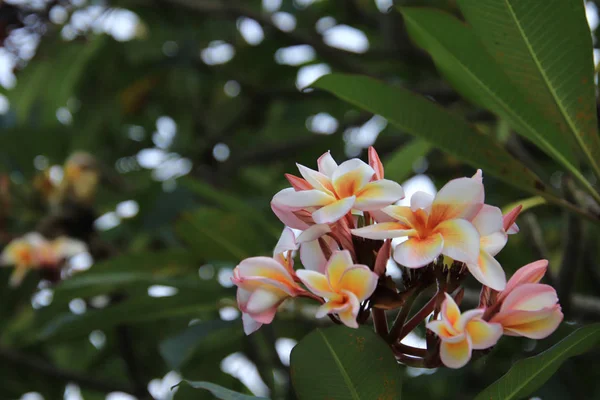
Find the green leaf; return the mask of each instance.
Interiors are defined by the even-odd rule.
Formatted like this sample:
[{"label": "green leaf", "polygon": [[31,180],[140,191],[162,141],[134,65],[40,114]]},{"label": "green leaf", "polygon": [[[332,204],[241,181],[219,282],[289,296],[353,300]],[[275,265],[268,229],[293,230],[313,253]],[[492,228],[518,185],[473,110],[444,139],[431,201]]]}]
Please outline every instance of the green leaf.
[{"label": "green leaf", "polygon": [[[224,338],[233,339],[239,342],[242,331],[239,325],[239,321],[235,323],[231,321],[216,320],[197,323],[189,327],[175,336],[171,337],[160,343],[159,350],[162,356],[172,369],[178,370],[197,352],[199,347],[204,344],[209,340],[209,336],[213,337],[217,336],[220,345]],[[232,326],[236,332],[232,332]]]},{"label": "green leaf", "polygon": [[528,198],[514,202],[502,207],[502,212],[505,213],[509,212],[516,207],[522,205],[521,214],[528,210],[541,205],[546,204],[546,200],[539,196],[534,196],[529,198]]},{"label": "green leaf", "polygon": [[184,214],[181,221],[177,224],[176,229],[181,238],[189,244],[192,250],[203,260],[210,260],[238,262],[243,259],[265,251],[265,244],[270,242],[272,238],[264,238],[256,228],[256,226],[246,214],[223,211],[215,208],[201,208],[194,212]]},{"label": "green leaf", "polygon": [[549,195],[547,187],[535,175],[503,149],[490,137],[478,131],[460,116],[451,113],[434,103],[401,87],[392,87],[374,79],[362,76],[341,74],[331,74],[320,78],[313,86],[330,91],[338,97],[370,112],[381,115],[400,129],[425,140],[468,163],[475,168],[481,168],[486,172],[512,185],[534,194]]},{"label": "green leaf", "polygon": [[479,1],[459,0],[459,5],[463,13],[491,54],[517,86],[527,95],[527,101],[537,106],[552,123],[556,125],[563,134],[574,137],[596,173],[600,178],[600,140],[597,129],[596,102],[594,80],[594,68],[592,52],[592,41],[585,14],[584,3],[579,0],[555,0],[530,3],[516,0],[485,0]]},{"label": "green leaf", "polygon": [[596,192],[577,167],[578,163],[573,151],[576,145],[570,135],[566,135],[557,127],[534,105],[529,102],[522,89],[515,86],[497,63],[487,52],[472,30],[451,15],[434,10],[418,8],[401,8],[410,35],[417,44],[430,53],[439,69],[459,92],[509,121],[514,129],[539,147],[572,173],[592,194],[597,196]]},{"label": "green leaf", "polygon": [[211,201],[229,211],[246,213],[256,224],[261,226],[266,231],[271,233],[274,238],[278,239],[281,232],[278,228],[270,224],[264,216],[259,213],[244,201],[235,196],[217,189],[210,185],[197,180],[182,178],[181,180],[184,185],[198,195],[207,200]]},{"label": "green leaf", "polygon": [[419,139],[415,139],[401,148],[395,151],[394,153],[384,160],[385,177],[388,179],[401,182],[410,176],[413,171],[413,166],[415,162],[429,153],[432,146],[424,140]]},{"label": "green leaf", "polygon": [[401,399],[401,370],[387,344],[368,327],[353,329],[342,326],[335,326],[323,329],[318,328],[305,337],[291,352],[291,370],[292,382],[299,400],[326,399],[346,400]]},{"label": "green leaf", "polygon": [[170,297],[153,298],[146,294],[108,306],[102,309],[94,310],[89,310],[80,315],[69,313],[59,314],[52,320],[41,327],[37,332],[36,340],[44,340],[55,339],[63,341],[88,335],[94,329],[108,329],[124,323],[133,324],[140,322],[157,321],[178,317],[195,318],[208,311],[215,311],[219,309],[221,300],[225,292],[223,288],[219,288],[214,282],[206,281],[195,290],[184,293],[179,293]]},{"label": "green leaf", "polygon": [[527,397],[544,384],[558,369],[566,359],[582,354],[597,346],[600,342],[600,324],[594,324],[577,330],[549,349],[538,355],[516,362],[506,374],[478,395],[475,400],[507,400]]},{"label": "green leaf", "polygon": [[195,381],[182,381],[180,385],[184,383],[194,388],[207,390],[218,399],[223,400],[269,400],[263,397],[258,397],[247,395],[232,391],[215,384],[209,382]]},{"label": "green leaf", "polygon": [[37,105],[42,107],[40,114],[35,116],[37,121],[41,121],[43,124],[56,122],[56,110],[61,107],[65,107],[68,99],[72,97],[88,63],[105,41],[105,37],[101,35],[91,36],[91,40],[66,42],[59,37],[44,40],[38,48],[36,56],[19,75],[17,86],[13,89],[6,92],[12,107],[16,110],[18,123],[24,123],[29,118]]}]

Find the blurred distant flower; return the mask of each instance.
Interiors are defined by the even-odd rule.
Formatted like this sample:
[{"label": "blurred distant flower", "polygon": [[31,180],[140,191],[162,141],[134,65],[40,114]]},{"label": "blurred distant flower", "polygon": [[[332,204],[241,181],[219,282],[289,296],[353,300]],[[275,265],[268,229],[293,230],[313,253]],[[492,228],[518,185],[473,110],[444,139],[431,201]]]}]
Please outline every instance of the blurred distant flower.
[{"label": "blurred distant flower", "polygon": [[82,242],[78,240],[66,237],[62,237],[52,240],[48,240],[38,233],[34,232],[25,235],[10,242],[4,249],[0,257],[0,265],[7,266],[14,266],[15,269],[11,277],[11,285],[16,286],[20,284],[27,273],[31,269],[54,268],[58,268],[64,260],[73,256],[87,251],[87,246]]}]

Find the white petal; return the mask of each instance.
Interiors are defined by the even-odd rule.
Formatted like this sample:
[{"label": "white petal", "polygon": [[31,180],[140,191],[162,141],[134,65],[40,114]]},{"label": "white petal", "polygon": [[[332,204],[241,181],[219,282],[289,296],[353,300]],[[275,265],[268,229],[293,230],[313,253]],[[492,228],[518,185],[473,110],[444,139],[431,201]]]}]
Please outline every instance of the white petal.
[{"label": "white petal", "polygon": [[319,172],[331,178],[334,172],[338,166],[334,159],[332,157],[329,151],[320,156],[317,162]]},{"label": "white petal", "polygon": [[315,240],[332,231],[328,224],[315,224],[300,234],[297,239],[298,244]]},{"label": "white petal", "polygon": [[435,197],[432,194],[421,191],[416,191],[410,199],[410,206],[412,211],[414,212],[418,209],[422,209],[428,212],[431,210],[431,206]]},{"label": "white petal", "polygon": [[323,207],[313,213],[312,216],[315,222],[319,224],[328,224],[333,223],[337,221],[346,215],[351,210],[354,205],[356,199],[354,195],[337,201]]},{"label": "white petal", "polygon": [[292,188],[286,188],[277,193],[273,198],[273,201],[282,205],[290,207],[304,208],[314,206],[323,206],[331,203],[335,201],[335,198],[322,191],[316,190],[310,190],[296,191]]}]

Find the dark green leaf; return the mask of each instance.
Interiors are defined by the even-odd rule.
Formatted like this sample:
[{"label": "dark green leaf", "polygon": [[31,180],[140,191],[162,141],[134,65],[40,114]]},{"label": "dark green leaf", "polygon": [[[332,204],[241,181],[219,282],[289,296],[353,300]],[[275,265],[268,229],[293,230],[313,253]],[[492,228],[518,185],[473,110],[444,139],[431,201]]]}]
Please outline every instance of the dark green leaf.
[{"label": "dark green leaf", "polygon": [[[166,340],[161,343],[159,349],[161,354],[170,367],[176,370],[180,370],[182,366],[197,350],[200,345],[207,341],[208,336],[215,335],[220,336],[220,342],[224,342],[223,337],[231,337],[239,339],[237,332],[241,333],[240,324],[229,321],[216,320],[196,323],[177,335]],[[236,330],[232,333],[232,325]]]},{"label": "dark green leaf", "polygon": [[413,173],[413,166],[415,162],[426,155],[430,151],[432,146],[424,140],[416,139],[394,152],[394,153],[384,160],[385,174],[386,179],[397,181],[402,181],[408,178]]},{"label": "dark green leaf", "polygon": [[448,14],[433,10],[417,8],[403,8],[402,11],[411,37],[423,48],[431,54],[438,68],[464,95],[508,120],[514,129],[541,148],[575,176],[594,194],[594,190],[578,168],[578,163],[574,155],[575,143],[570,135],[566,135],[547,118],[536,106],[527,100],[527,96],[513,84],[503,70],[489,54],[470,28]]},{"label": "dark green leaf", "polygon": [[534,174],[510,155],[491,138],[478,131],[460,117],[447,111],[436,104],[401,87],[392,87],[374,79],[362,76],[339,74],[331,74],[318,79],[314,86],[331,92],[340,98],[368,111],[381,115],[402,130],[419,137],[461,159],[476,168],[481,168],[486,172],[526,191],[537,194],[541,192],[546,193],[547,188]]},{"label": "dark green leaf", "polygon": [[227,212],[214,208],[202,208],[192,213],[186,213],[177,225],[177,231],[183,240],[190,244],[192,250],[203,260],[212,260],[238,262],[243,259],[264,252],[265,248],[265,243],[269,243],[272,239],[265,240],[249,217],[242,213]]},{"label": "dark green leaf", "polygon": [[336,326],[324,329],[318,328],[308,335],[291,351],[291,368],[292,382],[299,400],[325,399],[350,400],[401,399],[401,369],[387,344],[368,327],[353,329],[342,326]]},{"label": "dark green leaf", "polygon": [[552,0],[533,3],[515,0],[486,0],[480,1],[460,0],[459,5],[467,20],[473,27],[492,55],[510,77],[527,95],[527,101],[537,105],[547,118],[560,129],[563,135],[574,137],[598,176],[600,176],[600,139],[597,128],[596,103],[592,49],[592,41],[585,14],[584,2],[579,0]]},{"label": "dark green leaf", "polygon": [[596,347],[600,342],[600,324],[596,324],[578,329],[554,346],[540,354],[517,362],[506,374],[478,395],[476,400],[507,400],[524,398],[531,394],[545,383],[558,369],[566,359],[582,354]]},{"label": "dark green leaf", "polygon": [[274,238],[278,238],[280,233],[277,227],[272,226],[261,214],[256,212],[247,202],[230,194],[217,189],[207,184],[197,180],[188,179],[184,179],[183,184],[197,194],[203,198],[211,201],[227,210],[235,212],[243,212],[257,224],[262,227],[265,231],[270,232]]}]

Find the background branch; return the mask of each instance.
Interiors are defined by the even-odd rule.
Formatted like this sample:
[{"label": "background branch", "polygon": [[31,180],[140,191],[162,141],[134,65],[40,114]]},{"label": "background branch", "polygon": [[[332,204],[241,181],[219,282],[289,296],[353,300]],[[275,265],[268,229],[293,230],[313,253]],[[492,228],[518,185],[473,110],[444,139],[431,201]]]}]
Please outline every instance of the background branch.
[{"label": "background branch", "polygon": [[46,376],[62,382],[66,384],[72,382],[78,384],[80,387],[105,393],[114,392],[122,392],[134,395],[136,391],[130,386],[119,383],[100,380],[93,377],[59,368],[48,362],[39,358],[35,358],[20,352],[2,347],[0,347],[0,359],[10,363],[25,367],[33,372],[37,372]]}]

